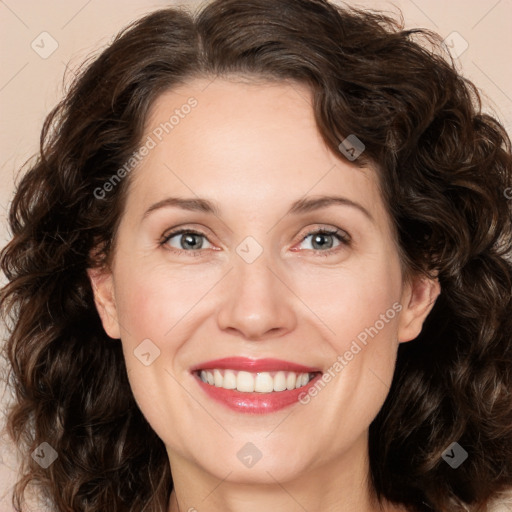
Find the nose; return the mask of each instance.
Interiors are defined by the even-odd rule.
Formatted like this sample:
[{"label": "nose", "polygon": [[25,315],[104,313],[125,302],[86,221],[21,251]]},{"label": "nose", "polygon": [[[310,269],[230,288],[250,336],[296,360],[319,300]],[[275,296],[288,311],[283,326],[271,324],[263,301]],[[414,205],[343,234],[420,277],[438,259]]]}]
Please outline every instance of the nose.
[{"label": "nose", "polygon": [[268,261],[264,253],[254,262],[248,263],[241,259],[235,261],[233,270],[228,274],[228,279],[224,280],[224,299],[218,312],[217,321],[220,329],[252,341],[264,340],[275,337],[279,337],[294,329],[297,321],[295,308],[297,301],[289,284],[273,267],[272,262]]}]

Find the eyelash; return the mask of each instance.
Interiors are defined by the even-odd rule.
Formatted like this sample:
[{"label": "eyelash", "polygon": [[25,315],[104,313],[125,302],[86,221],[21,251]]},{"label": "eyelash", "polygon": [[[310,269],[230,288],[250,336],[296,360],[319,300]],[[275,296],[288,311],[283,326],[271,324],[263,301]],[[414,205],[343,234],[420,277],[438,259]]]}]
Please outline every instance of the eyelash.
[{"label": "eyelash", "polygon": [[[339,246],[324,251],[320,250],[309,250],[320,256],[329,256],[341,250],[342,246],[346,246],[347,247],[351,245],[351,237],[346,233],[338,229],[333,229],[333,230],[322,228],[308,233],[304,236],[300,238],[299,242],[303,242],[307,238],[312,235],[328,235],[333,236],[340,242]],[[192,234],[205,237],[207,239],[205,234],[193,229],[183,228],[171,232],[163,236],[162,239],[159,243],[160,246],[164,246],[175,236],[183,234]],[[169,250],[175,253],[180,254],[185,253],[190,256],[196,257],[201,255],[202,250],[192,251],[194,250],[189,250],[177,249],[173,247],[169,247]]]}]

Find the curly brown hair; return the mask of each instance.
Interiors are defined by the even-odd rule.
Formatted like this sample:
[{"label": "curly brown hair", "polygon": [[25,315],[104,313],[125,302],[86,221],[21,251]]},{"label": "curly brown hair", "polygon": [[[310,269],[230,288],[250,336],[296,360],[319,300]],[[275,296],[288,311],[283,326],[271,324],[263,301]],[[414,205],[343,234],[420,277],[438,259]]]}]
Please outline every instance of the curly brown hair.
[{"label": "curly brown hair", "polygon": [[[240,75],[267,80],[296,82],[310,86],[318,130],[333,152],[339,154],[339,143],[350,133],[364,142],[365,150],[355,163],[376,166],[384,199],[398,233],[402,262],[410,274],[437,275],[442,291],[417,340],[400,344],[393,383],[384,405],[370,427],[370,468],[376,495],[419,512],[485,510],[497,493],[512,485],[512,265],[507,256],[512,250],[512,212],[504,191],[512,186],[511,141],[499,122],[482,111],[478,89],[457,72],[438,35],[422,29],[405,30],[402,21],[381,13],[337,6],[322,0],[215,0],[194,15],[176,8],[157,10],[124,29],[106,49],[85,64],[60,104],[48,115],[41,134],[40,153],[19,182],[8,216],[12,238],[1,254],[1,267],[8,280],[0,295],[0,307],[10,330],[5,349],[16,399],[8,415],[8,431],[24,454],[22,472],[13,494],[15,510],[22,510],[27,486],[35,484],[60,512],[165,511],[173,484],[165,447],[139,410],[130,389],[121,347],[106,335],[96,309],[87,269],[109,264],[130,175],[101,198],[97,192],[139,147],[149,108],[160,94],[191,78]],[[33,461],[29,454],[44,441],[58,451],[58,459],[45,470]],[[467,461],[454,471],[441,456],[455,440],[470,453]]]}]

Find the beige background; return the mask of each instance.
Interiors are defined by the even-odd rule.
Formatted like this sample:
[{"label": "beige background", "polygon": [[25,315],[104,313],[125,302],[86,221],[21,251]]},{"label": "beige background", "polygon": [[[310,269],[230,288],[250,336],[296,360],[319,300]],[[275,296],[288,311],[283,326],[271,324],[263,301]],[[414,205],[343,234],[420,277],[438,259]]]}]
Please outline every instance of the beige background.
[{"label": "beige background", "polygon": [[[63,94],[63,73],[70,74],[86,55],[107,45],[119,29],[139,16],[163,6],[184,5],[194,10],[199,1],[172,1],[114,0],[105,3],[97,0],[39,1],[33,0],[0,0],[0,32],[2,40],[2,63],[0,70],[0,245],[8,238],[5,226],[6,208],[12,195],[16,170],[37,150],[40,130],[45,116]],[[348,1],[350,4],[391,11],[402,9],[407,27],[419,26],[432,29],[443,35],[456,54],[467,48],[457,59],[461,71],[485,93],[486,103],[485,108],[501,120],[512,133],[512,68],[510,61],[512,46],[512,0],[397,0],[393,2],[381,0]],[[16,465],[11,446],[5,443],[0,446],[0,512],[10,511],[9,491],[13,481]],[[495,508],[500,512],[512,512],[512,496]],[[58,44],[57,50],[45,59],[33,49],[32,44],[41,53],[50,49],[52,44]],[[0,387],[0,395],[6,403],[9,394]],[[50,36],[40,34],[46,31]]]}]

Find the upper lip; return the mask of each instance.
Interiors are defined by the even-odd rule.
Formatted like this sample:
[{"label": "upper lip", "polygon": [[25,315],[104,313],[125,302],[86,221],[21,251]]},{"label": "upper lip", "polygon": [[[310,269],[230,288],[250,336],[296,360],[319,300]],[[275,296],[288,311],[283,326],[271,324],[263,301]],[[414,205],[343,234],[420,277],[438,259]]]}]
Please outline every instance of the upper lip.
[{"label": "upper lip", "polygon": [[241,371],[255,372],[290,371],[301,373],[305,373],[322,372],[319,368],[307,366],[300,364],[288,361],[271,358],[254,359],[245,357],[227,357],[214,360],[206,361],[196,365],[191,370],[192,372],[200,370],[215,369],[229,369]]}]

